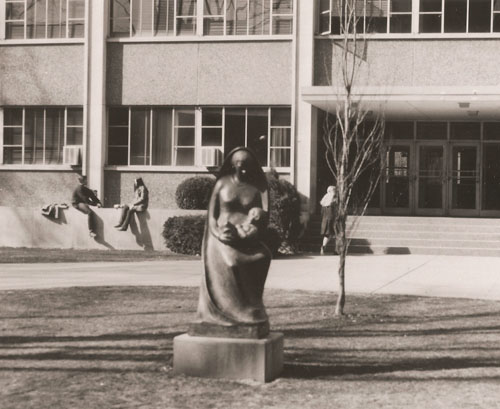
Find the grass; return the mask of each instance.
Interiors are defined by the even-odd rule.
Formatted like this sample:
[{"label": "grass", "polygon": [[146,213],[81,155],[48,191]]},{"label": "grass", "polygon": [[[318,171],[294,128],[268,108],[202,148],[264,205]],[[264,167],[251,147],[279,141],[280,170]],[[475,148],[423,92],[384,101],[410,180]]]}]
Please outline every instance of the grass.
[{"label": "grass", "polygon": [[88,250],[66,249],[17,248],[2,247],[0,250],[0,263],[47,263],[70,262],[113,262],[136,261],[159,260],[174,260],[199,259],[199,256],[191,256],[175,254],[169,251],[119,250]]},{"label": "grass", "polygon": [[348,315],[341,319],[333,318],[332,294],[267,290],[265,299],[273,330],[285,333],[285,367],[281,378],[269,384],[258,384],[254,382],[191,378],[172,374],[172,338],[186,331],[188,323],[194,318],[197,300],[197,289],[178,287],[75,287],[67,289],[0,291],[0,405],[1,409],[50,408],[335,408],[494,408],[500,399],[500,343],[500,302],[382,295],[351,295],[348,299]]}]

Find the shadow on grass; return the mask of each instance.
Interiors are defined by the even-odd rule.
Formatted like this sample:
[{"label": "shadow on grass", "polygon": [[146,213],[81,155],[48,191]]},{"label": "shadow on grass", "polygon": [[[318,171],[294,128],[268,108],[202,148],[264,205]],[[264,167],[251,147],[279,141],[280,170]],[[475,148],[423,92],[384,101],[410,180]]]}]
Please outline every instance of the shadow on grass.
[{"label": "shadow on grass", "polygon": [[[161,332],[149,333],[125,334],[106,334],[94,336],[0,336],[0,345],[10,345],[14,349],[18,344],[35,343],[58,343],[77,342],[110,341],[130,341],[153,340],[170,340],[176,336],[181,334],[186,331],[175,331],[177,332],[159,333]],[[39,344],[37,347],[41,347]]]},{"label": "shadow on grass", "polygon": [[[310,379],[328,377],[340,377],[348,375],[360,376],[414,371],[422,372],[425,371],[439,371],[480,368],[500,368],[500,361],[485,359],[480,360],[476,358],[450,358],[420,358],[401,360],[397,360],[385,363],[360,363],[359,365],[353,364],[348,365],[341,362],[337,364],[307,363],[285,363],[284,370],[281,377],[290,378]],[[418,377],[409,377],[413,379],[418,379]],[[455,380],[462,379],[454,377]]]}]

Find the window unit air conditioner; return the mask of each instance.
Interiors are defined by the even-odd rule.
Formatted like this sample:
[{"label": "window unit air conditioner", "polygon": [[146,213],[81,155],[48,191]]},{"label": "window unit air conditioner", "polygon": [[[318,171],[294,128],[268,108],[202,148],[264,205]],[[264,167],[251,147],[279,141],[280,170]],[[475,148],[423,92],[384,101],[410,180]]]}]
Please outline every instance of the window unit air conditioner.
[{"label": "window unit air conditioner", "polygon": [[80,165],[81,161],[81,145],[71,145],[69,146],[64,146],[63,151],[63,164],[74,166]]},{"label": "window unit air conditioner", "polygon": [[222,164],[223,156],[222,150],[219,148],[203,148],[202,151],[202,165],[211,167],[215,166],[219,166]]}]

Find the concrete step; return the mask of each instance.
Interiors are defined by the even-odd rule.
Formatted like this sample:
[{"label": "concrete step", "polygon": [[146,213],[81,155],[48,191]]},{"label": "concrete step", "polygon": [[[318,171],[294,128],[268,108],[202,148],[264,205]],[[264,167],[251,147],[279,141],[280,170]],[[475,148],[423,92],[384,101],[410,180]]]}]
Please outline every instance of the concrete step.
[{"label": "concrete step", "polygon": [[[358,220],[358,224],[354,230],[348,226],[348,235],[351,239],[350,252],[355,253],[384,254],[417,254],[470,255],[500,256],[500,219],[457,218],[437,217],[410,217],[388,216],[365,216]],[[321,218],[316,215],[310,222],[301,244],[303,251],[319,252],[323,236],[319,235]],[[329,245],[326,250],[333,252],[333,246]]]}]

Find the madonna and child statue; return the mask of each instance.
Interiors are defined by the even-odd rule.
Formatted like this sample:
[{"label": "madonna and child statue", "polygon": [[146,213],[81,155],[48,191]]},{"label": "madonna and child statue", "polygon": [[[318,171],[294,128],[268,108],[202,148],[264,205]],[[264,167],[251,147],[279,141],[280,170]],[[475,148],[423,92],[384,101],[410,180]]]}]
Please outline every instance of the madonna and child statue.
[{"label": "madonna and child statue", "polygon": [[[191,342],[191,354],[196,354],[198,361],[207,361],[194,365],[199,367],[195,371],[178,369],[183,366],[176,354],[176,347],[179,352],[181,342],[174,342],[174,371],[200,376],[239,378],[250,378],[265,381],[275,378],[282,368],[283,334],[269,332],[269,320],[263,302],[264,287],[272,256],[264,241],[267,229],[269,210],[269,197],[266,177],[254,153],[247,148],[241,147],[233,150],[228,154],[221,167],[210,199],[202,248],[204,267],[196,318],[189,330],[189,335],[182,336],[185,344]],[[229,355],[240,348],[232,364],[230,356],[220,356],[214,359],[214,354],[224,354],[225,346]],[[272,362],[258,362],[265,351]],[[270,373],[257,373],[262,366],[271,368]],[[248,361],[244,366],[256,368],[241,368],[242,358],[245,354]],[[192,349],[195,343],[199,348]],[[229,366],[224,369],[222,363]]]}]

